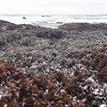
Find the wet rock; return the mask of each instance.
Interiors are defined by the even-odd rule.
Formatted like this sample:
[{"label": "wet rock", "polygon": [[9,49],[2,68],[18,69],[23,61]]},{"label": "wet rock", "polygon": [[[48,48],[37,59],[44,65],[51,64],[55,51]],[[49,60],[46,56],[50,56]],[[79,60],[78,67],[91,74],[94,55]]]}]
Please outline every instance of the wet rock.
[{"label": "wet rock", "polygon": [[25,19],[23,20],[27,19],[24,15],[22,18],[23,19]]},{"label": "wet rock", "polygon": [[10,30],[16,25],[7,21],[0,20],[0,32],[3,31]]},{"label": "wet rock", "polygon": [[69,24],[64,24],[59,26],[58,28],[61,29],[70,31],[73,30],[83,31],[84,30],[93,30],[102,29],[106,30],[107,29],[107,25],[103,23],[97,24],[81,23],[67,23]]}]

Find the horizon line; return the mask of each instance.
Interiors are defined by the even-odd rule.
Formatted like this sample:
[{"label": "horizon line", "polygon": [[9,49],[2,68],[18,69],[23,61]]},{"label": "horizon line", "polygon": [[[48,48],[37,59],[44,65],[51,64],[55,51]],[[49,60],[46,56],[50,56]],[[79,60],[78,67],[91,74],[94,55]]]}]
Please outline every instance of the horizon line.
[{"label": "horizon line", "polygon": [[84,15],[88,15],[86,16],[90,15],[94,16],[98,15],[102,16],[103,15],[107,15],[107,14],[64,14],[66,15],[62,14],[0,14],[0,16],[62,16],[60,15],[65,16],[69,15],[67,16],[74,15],[82,15],[80,16]]}]

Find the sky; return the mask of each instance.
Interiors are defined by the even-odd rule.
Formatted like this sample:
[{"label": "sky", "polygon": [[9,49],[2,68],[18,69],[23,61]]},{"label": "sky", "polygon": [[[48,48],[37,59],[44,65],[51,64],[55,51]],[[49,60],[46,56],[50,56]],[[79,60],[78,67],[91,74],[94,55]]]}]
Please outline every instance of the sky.
[{"label": "sky", "polygon": [[35,15],[65,15],[82,14],[107,14],[107,0],[0,0],[0,12],[1,16],[3,14],[9,14],[7,15],[12,14],[17,15],[17,14],[21,15],[19,14]]}]

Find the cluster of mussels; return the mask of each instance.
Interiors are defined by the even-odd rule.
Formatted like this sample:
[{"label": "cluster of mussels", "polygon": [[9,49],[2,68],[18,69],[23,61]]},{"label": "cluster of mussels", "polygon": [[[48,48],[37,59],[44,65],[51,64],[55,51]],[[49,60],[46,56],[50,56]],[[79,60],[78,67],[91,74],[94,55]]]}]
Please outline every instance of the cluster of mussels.
[{"label": "cluster of mussels", "polygon": [[[58,68],[59,69],[54,68],[50,68],[48,73],[44,74],[37,73],[33,72],[23,71],[19,71],[17,70],[17,66],[14,64],[11,65],[7,63],[3,60],[0,60],[0,107],[107,107],[107,47],[105,44],[102,48],[98,49],[94,49],[87,53],[86,54],[87,58],[83,57],[82,58],[80,62],[74,66],[73,67],[72,71],[68,72],[69,71],[63,71],[62,69]],[[88,68],[87,69],[87,70],[84,69]]]}]

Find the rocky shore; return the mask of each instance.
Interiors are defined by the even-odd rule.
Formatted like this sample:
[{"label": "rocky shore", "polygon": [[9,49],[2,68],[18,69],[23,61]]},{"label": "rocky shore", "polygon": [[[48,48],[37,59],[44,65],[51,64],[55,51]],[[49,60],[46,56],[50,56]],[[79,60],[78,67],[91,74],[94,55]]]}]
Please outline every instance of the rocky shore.
[{"label": "rocky shore", "polygon": [[106,107],[107,101],[107,41],[107,25],[102,23],[100,24],[76,23],[66,24],[59,26],[58,29],[45,28],[38,26],[27,25],[25,24],[18,25],[8,22],[0,20],[0,107],[4,107],[4,105],[8,107]]}]

